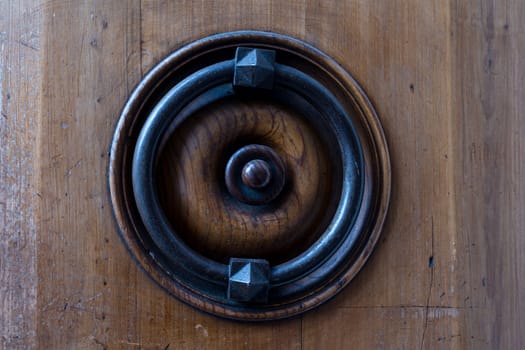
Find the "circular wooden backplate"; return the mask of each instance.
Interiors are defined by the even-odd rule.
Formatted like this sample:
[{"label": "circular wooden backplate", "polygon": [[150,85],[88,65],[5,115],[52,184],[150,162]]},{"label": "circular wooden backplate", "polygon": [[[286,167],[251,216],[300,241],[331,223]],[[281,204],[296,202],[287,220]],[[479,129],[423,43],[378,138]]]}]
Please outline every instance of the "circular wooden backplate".
[{"label": "circular wooden backplate", "polygon": [[[246,320],[264,320],[288,317],[315,307],[333,296],[356,275],[365,263],[378,239],[387,209],[390,191],[390,165],[386,142],[377,116],[371,104],[357,83],[331,58],[301,41],[273,33],[251,32],[235,32],[208,37],[181,48],[158,64],[140,83],[123,109],[112,143],[109,170],[109,185],[115,217],[123,240],[140,265],[158,283],[178,298],[204,311],[223,317]],[[142,126],[154,107],[166,92],[185,77],[215,61],[230,59],[236,46],[254,46],[276,50],[280,60],[310,75],[323,84],[335,96],[348,112],[362,148],[364,165],[363,199],[352,230],[357,242],[352,248],[351,257],[324,285],[306,294],[260,306],[240,305],[228,303],[202,292],[179,277],[155,246],[142,223],[134,199],[130,175],[135,143]],[[231,256],[269,259],[271,264],[281,263],[307,250],[322,234],[331,221],[339,200],[342,179],[340,173],[341,165],[328,131],[289,108],[270,101],[255,98],[245,100],[225,99],[198,111],[166,135],[157,163],[156,176],[157,188],[164,212],[188,246],[211,259],[224,262]],[[275,150],[286,164],[287,178],[284,190],[272,204],[254,207],[233,198],[224,184],[224,169],[231,155],[240,148],[250,144],[263,144]],[[343,244],[333,255],[349,254]]]},{"label": "circular wooden backplate", "polygon": [[[158,161],[158,183],[160,199],[168,218],[188,245],[205,256],[227,263],[230,257],[261,258],[267,259],[272,263],[280,263],[297,255],[308,248],[324,231],[333,216],[340,192],[340,178],[335,174],[338,167],[324,145],[328,140],[322,140],[305,119],[298,115],[294,111],[269,101],[251,99],[241,102],[234,99],[228,99],[202,109],[177,128],[169,138]],[[275,200],[266,205],[250,205],[238,200],[225,188],[224,173],[228,160],[237,151],[250,144],[260,144],[272,148],[283,160],[287,169],[286,186]]]}]

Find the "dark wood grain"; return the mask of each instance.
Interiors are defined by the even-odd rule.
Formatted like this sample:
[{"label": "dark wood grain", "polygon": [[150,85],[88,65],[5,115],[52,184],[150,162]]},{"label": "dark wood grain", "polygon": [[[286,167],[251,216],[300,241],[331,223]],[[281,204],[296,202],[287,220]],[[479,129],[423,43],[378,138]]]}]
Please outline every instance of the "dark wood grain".
[{"label": "dark wood grain", "polygon": [[[392,348],[519,349],[524,347],[525,279],[524,275],[525,223],[523,87],[525,46],[524,5],[520,0],[492,1],[425,2],[412,0],[378,2],[362,1],[245,1],[225,0],[216,2],[135,0],[126,2],[25,0],[0,2],[0,60],[2,159],[0,213],[2,220],[0,307],[0,347],[8,349],[44,348],[55,349],[185,349],[206,348],[247,349]],[[181,44],[217,32],[248,28],[275,31],[304,39],[330,54],[356,77],[375,104],[389,140],[393,171],[392,200],[382,239],[367,266],[341,295],[317,311],[290,321],[253,325],[233,323],[199,313],[168,296],[135,265],[119,239],[111,214],[107,189],[107,152],[120,110],[142,74]],[[26,130],[37,130],[32,137]]]},{"label": "dark wood grain", "polygon": [[[268,107],[268,102],[257,101],[240,104],[235,101],[228,101],[201,111],[172,136],[159,162],[161,177],[159,194],[165,205],[166,214],[188,243],[206,256],[225,262],[232,256],[243,257],[264,258],[279,262],[287,260],[308,248],[324,231],[336,208],[330,208],[330,199],[337,195],[337,178],[331,171],[336,166],[330,163],[326,148],[310,125],[290,109],[277,106]],[[270,207],[245,205],[225,190],[224,170],[226,162],[234,152],[251,143],[267,145],[280,155],[286,165],[288,186]]]}]

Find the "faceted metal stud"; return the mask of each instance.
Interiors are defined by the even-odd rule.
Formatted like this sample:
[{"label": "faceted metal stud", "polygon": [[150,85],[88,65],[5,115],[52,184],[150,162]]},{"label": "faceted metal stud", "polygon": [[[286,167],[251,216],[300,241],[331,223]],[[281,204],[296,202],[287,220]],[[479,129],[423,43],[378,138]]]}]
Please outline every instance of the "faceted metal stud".
[{"label": "faceted metal stud", "polygon": [[257,302],[262,303],[267,302],[269,285],[269,262],[263,259],[252,259],[230,258],[229,270],[228,299],[243,302]]},{"label": "faceted metal stud", "polygon": [[233,85],[243,87],[267,89],[272,89],[274,80],[275,51],[271,50],[242,47],[236,49],[235,66]]}]

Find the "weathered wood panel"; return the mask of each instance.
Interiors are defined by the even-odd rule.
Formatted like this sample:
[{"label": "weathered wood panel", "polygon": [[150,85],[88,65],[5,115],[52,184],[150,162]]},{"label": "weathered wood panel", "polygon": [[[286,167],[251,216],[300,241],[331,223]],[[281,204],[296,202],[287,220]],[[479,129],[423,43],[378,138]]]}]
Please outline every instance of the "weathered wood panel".
[{"label": "weathered wood panel", "polygon": [[0,348],[8,349],[33,347],[36,343],[36,296],[37,290],[36,251],[37,247],[35,214],[39,199],[38,142],[41,117],[41,87],[41,35],[43,11],[38,2],[29,0],[0,1],[0,247]]},{"label": "weathered wood panel", "polygon": [[[0,3],[0,133],[2,137],[0,179],[0,347],[8,349],[33,347],[58,349],[197,348],[257,349],[380,348],[456,348],[517,349],[525,347],[525,235],[525,191],[523,185],[525,173],[525,107],[523,103],[525,74],[525,5],[518,0],[494,1],[424,2],[408,0],[378,2],[356,1],[178,1],[55,1],[21,0]],[[389,141],[393,173],[392,200],[383,236],[365,269],[342,294],[318,310],[292,320],[263,324],[239,324],[203,315],[168,296],[135,265],[120,241],[113,221],[106,187],[107,155],[113,128],[123,105],[139,78],[164,56],[182,44],[208,34],[239,29],[271,30],[304,39],[330,54],[355,76],[374,102]]]}]

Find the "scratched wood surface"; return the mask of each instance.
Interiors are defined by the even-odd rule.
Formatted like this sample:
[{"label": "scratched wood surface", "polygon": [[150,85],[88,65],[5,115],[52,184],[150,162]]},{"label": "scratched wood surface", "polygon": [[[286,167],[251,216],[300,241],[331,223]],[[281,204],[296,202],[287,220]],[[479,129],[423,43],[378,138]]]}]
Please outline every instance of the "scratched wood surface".
[{"label": "scratched wood surface", "polygon": [[[260,1],[188,1],[16,0],[0,2],[0,349],[184,349],[207,348],[238,349],[344,349],[348,348],[425,349],[525,349],[525,189],[522,182],[525,176],[525,35],[525,3],[519,0],[467,0],[452,2],[404,0],[376,2],[322,0]],[[151,281],[133,262],[117,235],[107,194],[107,154],[113,129],[122,106],[142,75],[161,59],[182,44],[208,34],[237,29],[271,30],[304,39],[333,56],[361,82],[379,112],[390,146],[393,174],[391,207],[381,240],[364,270],[337,298],[317,310],[291,320],[261,324],[239,324],[204,315],[173,299]]]},{"label": "scratched wood surface", "polygon": [[41,95],[40,91],[41,77],[40,65],[42,56],[41,35],[43,16],[42,10],[34,0],[11,1],[0,1],[0,246],[0,349],[22,349],[36,346],[36,293],[38,284],[36,270],[36,222],[35,215],[38,204],[38,143],[40,128]]}]

